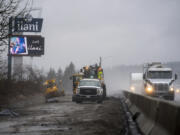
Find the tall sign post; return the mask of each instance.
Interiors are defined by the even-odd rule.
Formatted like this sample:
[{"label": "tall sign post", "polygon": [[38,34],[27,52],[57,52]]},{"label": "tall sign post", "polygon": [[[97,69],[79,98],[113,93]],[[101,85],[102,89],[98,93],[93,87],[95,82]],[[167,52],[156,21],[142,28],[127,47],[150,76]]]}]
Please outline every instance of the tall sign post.
[{"label": "tall sign post", "polygon": [[9,22],[9,30],[8,34],[9,32],[8,39],[9,37],[8,43],[9,41],[8,50],[8,80],[11,80],[11,73],[12,69],[11,71],[12,67],[12,56],[10,54],[10,40],[12,33],[12,17],[10,17]]},{"label": "tall sign post", "polygon": [[8,80],[11,80],[12,62],[12,56],[39,56],[44,55],[44,37],[43,37],[39,35],[14,35],[14,32],[19,33],[19,34],[23,32],[33,32],[37,33],[41,32],[43,21],[43,19],[41,18],[12,18],[12,16],[9,20],[9,38],[8,57]]}]

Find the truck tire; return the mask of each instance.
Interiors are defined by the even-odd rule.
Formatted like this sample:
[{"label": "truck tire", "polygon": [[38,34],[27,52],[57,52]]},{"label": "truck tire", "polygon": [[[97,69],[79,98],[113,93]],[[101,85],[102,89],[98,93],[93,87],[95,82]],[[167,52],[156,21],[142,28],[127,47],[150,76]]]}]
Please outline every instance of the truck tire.
[{"label": "truck tire", "polygon": [[80,100],[76,100],[76,103],[80,103],[79,104],[83,102]]},{"label": "truck tire", "polygon": [[75,98],[76,97],[72,96],[72,102],[75,102]]},{"label": "truck tire", "polygon": [[103,99],[107,98],[106,97],[106,85],[104,83],[103,88]]},{"label": "truck tire", "polygon": [[98,100],[97,103],[99,104],[103,103],[103,100]]},{"label": "truck tire", "polygon": [[169,97],[169,100],[174,101],[174,96],[170,96],[172,97]]}]

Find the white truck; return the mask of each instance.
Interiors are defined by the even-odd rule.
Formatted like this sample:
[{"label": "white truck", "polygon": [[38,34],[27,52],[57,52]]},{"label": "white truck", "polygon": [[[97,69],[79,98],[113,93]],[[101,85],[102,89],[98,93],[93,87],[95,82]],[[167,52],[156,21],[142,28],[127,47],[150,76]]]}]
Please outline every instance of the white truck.
[{"label": "white truck", "polygon": [[143,74],[144,92],[142,92],[146,95],[157,97],[161,97],[165,99],[174,100],[174,94],[173,83],[177,78],[177,74],[173,75],[172,69],[170,68],[164,67],[161,63],[157,62],[155,63],[149,63],[144,65],[143,70]]},{"label": "white truck", "polygon": [[80,81],[80,82],[78,86],[76,96],[75,94],[75,99],[76,103],[82,103],[84,101],[97,101],[97,103],[102,103],[103,101],[103,89],[101,83],[99,79],[83,79],[81,80]]},{"label": "white truck", "polygon": [[130,76],[130,88],[131,92],[137,93],[141,94],[142,93],[143,85],[143,73],[131,73]]}]

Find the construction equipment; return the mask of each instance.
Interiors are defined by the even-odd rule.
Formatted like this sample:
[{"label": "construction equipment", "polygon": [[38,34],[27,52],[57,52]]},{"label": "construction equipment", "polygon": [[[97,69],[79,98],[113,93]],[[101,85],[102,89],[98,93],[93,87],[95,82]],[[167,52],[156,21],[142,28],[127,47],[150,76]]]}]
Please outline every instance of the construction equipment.
[{"label": "construction equipment", "polygon": [[75,101],[75,97],[77,90],[77,88],[81,79],[83,78],[83,73],[76,73],[78,74],[73,74],[70,78],[73,82],[73,92],[72,101]]},{"label": "construction equipment", "polygon": [[[46,80],[43,85],[45,86],[45,95],[46,103],[49,99],[60,96],[64,96],[65,95],[63,85],[62,87],[62,83],[61,79],[58,85],[58,82],[55,80],[57,79],[53,79],[49,80]],[[61,91],[57,91],[60,89],[61,89]]]},{"label": "construction equipment", "polygon": [[73,74],[70,78],[73,82],[73,92],[72,101],[73,101],[77,100],[75,99],[77,92],[77,88],[79,83],[81,79],[99,79],[101,84],[101,86],[103,89],[103,98],[107,97],[106,96],[106,86],[104,80],[104,75],[103,70],[101,66],[101,59],[99,65],[98,64],[82,67],[84,68],[80,69],[80,72],[76,74]]},{"label": "construction equipment", "polygon": [[82,67],[84,68],[80,70],[82,71],[84,75],[83,78],[95,79],[99,79],[101,83],[101,85],[103,89],[103,98],[107,97],[106,96],[106,85],[104,80],[104,76],[103,67],[102,69],[101,64],[97,65],[98,64],[93,65],[89,65],[91,66]]},{"label": "construction equipment", "polygon": [[159,63],[155,62],[157,63],[149,63],[144,65],[143,70],[143,75],[144,89],[143,93],[146,95],[152,96],[166,98],[164,99],[174,100],[174,90],[172,85],[175,80],[177,79],[177,75],[175,74],[173,77],[173,73],[171,68],[167,68],[162,65],[162,64],[158,62]]}]

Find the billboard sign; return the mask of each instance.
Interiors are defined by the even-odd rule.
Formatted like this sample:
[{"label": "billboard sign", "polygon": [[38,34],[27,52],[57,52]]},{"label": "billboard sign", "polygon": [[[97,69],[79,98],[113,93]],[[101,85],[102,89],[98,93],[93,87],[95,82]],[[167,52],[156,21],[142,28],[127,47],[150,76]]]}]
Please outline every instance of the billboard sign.
[{"label": "billboard sign", "polygon": [[27,42],[28,54],[32,56],[39,55],[44,55],[44,38],[40,36],[28,36],[27,38]]},{"label": "billboard sign", "polygon": [[41,32],[43,20],[42,18],[30,18],[32,19],[24,18],[15,18],[14,25],[14,32]]},{"label": "billboard sign", "polygon": [[11,37],[10,42],[10,54],[15,55],[28,55],[27,44],[27,38],[25,37]]},{"label": "billboard sign", "polygon": [[15,55],[19,56],[21,55],[26,56],[24,55],[29,56],[39,56],[44,54],[44,38],[40,36],[14,36],[10,38],[10,55]]}]

